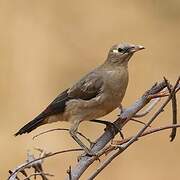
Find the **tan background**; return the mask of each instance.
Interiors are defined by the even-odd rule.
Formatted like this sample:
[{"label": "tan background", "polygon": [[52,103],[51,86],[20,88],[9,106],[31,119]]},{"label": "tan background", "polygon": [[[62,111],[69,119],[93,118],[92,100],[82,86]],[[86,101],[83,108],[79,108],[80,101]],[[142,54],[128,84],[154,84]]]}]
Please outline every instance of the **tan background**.
[{"label": "tan background", "polygon": [[[0,0],[0,96],[1,102],[0,112],[1,116],[0,137],[0,179],[5,179],[8,174],[8,170],[16,166],[25,160],[27,149],[33,150],[34,147],[44,148],[48,151],[54,151],[77,146],[67,133],[59,132],[55,132],[41,137],[33,142],[32,136],[43,130],[53,127],[68,127],[68,123],[45,126],[28,135],[15,138],[13,135],[19,128],[35,116],[61,91],[68,87],[76,80],[102,62],[106,57],[109,47],[113,44],[119,42],[128,42],[137,43],[145,46],[147,49],[135,55],[129,66],[130,76],[130,82],[126,96],[123,102],[124,106],[128,106],[148,88],[156,81],[161,80],[163,76],[167,76],[173,83],[179,74],[180,66],[180,0],[141,0],[135,1],[113,0],[109,1],[103,0],[95,0],[87,1],[83,0],[75,1],[45,0]],[[175,142],[170,143],[168,137],[170,132],[166,131],[146,138],[138,142],[124,153],[117,159],[97,177],[98,180],[111,179],[166,180],[179,178],[180,162],[180,131]],[[56,175],[54,179],[63,179],[66,173],[68,166],[74,164],[77,153],[73,153],[62,156],[60,155],[45,161],[45,170]],[[90,123],[83,123],[80,130],[84,132],[94,140],[103,130],[102,126]],[[158,120],[157,125],[170,123],[170,111],[168,110]],[[130,135],[139,125],[133,123],[127,130]],[[109,119],[115,119],[117,112],[106,117]],[[98,161],[91,169],[96,168],[98,164]],[[81,179],[86,179],[88,173]]]}]

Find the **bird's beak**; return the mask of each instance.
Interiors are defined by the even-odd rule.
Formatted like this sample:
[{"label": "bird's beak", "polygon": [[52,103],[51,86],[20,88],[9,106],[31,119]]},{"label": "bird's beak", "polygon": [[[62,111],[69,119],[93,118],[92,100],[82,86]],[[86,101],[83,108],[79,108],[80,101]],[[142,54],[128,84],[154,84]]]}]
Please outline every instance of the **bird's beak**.
[{"label": "bird's beak", "polygon": [[134,53],[135,52],[145,49],[146,48],[140,45],[135,45],[131,48],[130,52]]}]

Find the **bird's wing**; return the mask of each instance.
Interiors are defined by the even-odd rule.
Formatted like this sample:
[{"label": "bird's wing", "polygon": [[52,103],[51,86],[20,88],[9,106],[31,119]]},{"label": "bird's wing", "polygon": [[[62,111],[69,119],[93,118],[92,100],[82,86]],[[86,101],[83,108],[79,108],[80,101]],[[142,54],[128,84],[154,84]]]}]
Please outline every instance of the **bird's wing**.
[{"label": "bird's wing", "polygon": [[96,97],[103,89],[104,85],[103,87],[104,83],[103,80],[99,74],[92,72],[86,76],[78,82],[71,88],[68,91],[68,97],[72,99],[72,98],[75,99],[89,100]]},{"label": "bird's wing", "polygon": [[52,115],[57,114],[64,111],[65,107],[65,103],[69,100],[68,93],[68,89],[67,89],[64,91],[55,98],[48,106],[40,115],[48,117],[46,116],[48,116]]},{"label": "bird's wing", "polygon": [[55,114],[63,113],[66,107],[66,102],[67,102],[72,99],[78,99],[89,100],[96,97],[101,91],[103,88],[103,81],[101,77],[94,73],[90,73],[90,74],[86,76],[78,82],[71,88],[64,91],[56,97],[56,99],[48,105],[48,107],[35,118],[23,127],[15,134],[16,136],[20,134],[27,133],[31,132],[33,130],[44,123],[44,120],[48,117],[52,115],[57,115]]},{"label": "bird's wing", "polygon": [[89,74],[79,81],[71,88],[66,90],[57,96],[39,116],[39,117],[44,118],[48,117],[49,116],[64,112],[66,106],[66,102],[72,99],[76,99],[89,100],[95,97],[100,93],[103,88],[103,83],[104,85],[102,78],[96,74],[95,73],[91,73]]},{"label": "bird's wing", "polygon": [[68,99],[68,95],[67,93],[68,89],[67,89],[58,96],[57,97],[52,103],[50,103],[48,107],[36,117],[31,121],[21,128],[15,135],[15,136],[20,135],[26,133],[28,133],[35,129],[41,125],[44,124],[44,120],[48,117],[52,115],[54,115],[64,111],[65,107],[65,104]]},{"label": "bird's wing", "polygon": [[31,132],[33,130],[44,123],[44,119],[52,115],[63,113],[66,107],[66,102],[67,102],[72,99],[76,99],[89,100],[99,95],[99,94],[103,89],[103,81],[101,77],[94,73],[90,73],[90,74],[86,76],[78,82],[71,88],[66,90],[56,97],[56,99],[48,105],[48,107],[35,118],[23,127],[15,134],[16,136],[20,134],[27,133]]}]

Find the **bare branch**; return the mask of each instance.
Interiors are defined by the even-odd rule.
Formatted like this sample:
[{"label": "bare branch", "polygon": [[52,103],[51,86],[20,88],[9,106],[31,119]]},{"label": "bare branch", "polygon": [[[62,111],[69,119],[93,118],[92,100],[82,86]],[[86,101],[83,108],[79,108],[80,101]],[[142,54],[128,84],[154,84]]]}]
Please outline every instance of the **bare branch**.
[{"label": "bare branch", "polygon": [[[36,172],[40,173],[43,180],[47,180],[46,176],[43,173],[42,165],[43,161],[41,160],[35,161],[37,162],[32,163],[33,160],[35,160],[35,158],[33,154],[30,154],[30,153],[28,150],[26,163],[24,163],[21,165],[20,165],[12,171],[11,170],[9,171],[10,175],[8,179],[13,180],[18,179],[17,175],[18,175],[19,172],[23,174],[26,178],[26,179],[30,180],[30,179],[27,174],[25,170],[31,168],[33,168],[35,171]],[[38,149],[36,150],[40,151],[39,157],[41,158],[42,157],[46,155],[46,152],[42,150]]]},{"label": "bare branch", "polygon": [[134,115],[135,118],[143,117],[149,113],[157,104],[157,103],[162,99],[158,97],[158,98],[153,99],[151,104],[146,108],[144,112],[140,113]]},{"label": "bare branch", "polygon": [[53,153],[43,154],[45,155],[38,158],[32,160],[17,167],[15,170],[11,171],[12,172],[8,178],[8,180],[15,180],[15,179],[17,175],[17,173],[26,168],[33,167],[31,166],[35,164],[33,163],[42,162],[40,161],[49,157],[55,156],[55,155],[64,153],[68,152],[83,151],[83,149],[78,148],[76,149],[71,149],[59,151]]},{"label": "bare branch", "polygon": [[71,167],[70,165],[67,171],[68,176],[69,174],[69,179],[72,180],[71,173]]},{"label": "bare branch", "polygon": [[[177,124],[177,107],[176,94],[174,94],[172,98],[172,112],[173,116],[172,121],[173,119],[173,124]],[[171,143],[175,138],[176,136],[176,128],[175,126],[172,130],[171,134],[170,135],[171,140],[170,138]]]},{"label": "bare branch", "polygon": [[[179,128],[180,126],[180,124],[174,124],[170,125],[162,127],[155,128],[153,129],[147,130],[144,132],[142,134],[139,138],[148,135],[161,131],[170,129],[175,128]],[[105,153],[107,154],[112,151],[112,150],[117,149],[117,145],[121,145],[125,143],[126,143],[134,137],[132,136],[125,139],[121,140],[115,140],[111,141],[111,145],[110,146],[106,148],[106,152]]]},{"label": "bare branch", "polygon": [[163,110],[164,108],[169,102],[173,96],[173,93],[175,93],[176,88],[178,84],[176,83],[175,87],[173,89],[170,94],[168,98],[163,104],[160,108],[149,121],[136,135],[137,136],[132,137],[132,139],[130,139],[127,143],[117,146],[119,148],[117,152],[113,153],[108,159],[104,161],[102,165],[92,174],[88,180],[92,180],[93,179],[106,167],[110,164],[113,159],[114,159],[126,149],[132,144],[136,141],[137,141],[140,136],[142,136],[143,133],[148,127],[156,118]]},{"label": "bare branch", "polygon": [[[172,113],[173,117],[172,120],[173,124],[177,124],[177,106],[176,97],[176,93],[174,93],[172,97]],[[172,130],[170,136],[171,140],[170,138],[171,143],[175,138],[176,136],[176,127],[172,128]],[[166,83],[169,93],[171,93],[172,90],[171,89],[172,86],[164,76],[164,79]]]},{"label": "bare branch", "polygon": [[[101,163],[95,172],[93,172],[89,178],[89,180],[93,179],[119,155],[140,138],[144,136],[148,135],[167,129],[173,129],[170,136],[172,142],[176,135],[176,129],[180,127],[180,124],[177,124],[177,109],[176,94],[180,89],[180,76],[173,87],[166,78],[160,83],[156,83],[152,88],[145,92],[143,96],[139,98],[136,102],[129,107],[130,108],[123,109],[123,111],[119,116],[113,123],[105,121],[95,120],[91,121],[96,122],[102,123],[106,125],[105,131],[93,144],[90,139],[83,135],[82,133],[78,132],[78,134],[89,142],[91,146],[91,152],[98,156],[92,156],[84,154],[79,158],[77,164],[73,167],[69,166],[67,173],[66,179],[71,180],[78,180],[85,171],[94,161],[98,160],[103,154],[108,155],[105,160]],[[26,180],[30,180],[31,177],[41,176],[42,180],[47,180],[47,176],[51,176],[51,174],[43,172],[42,164],[43,160],[52,156],[68,152],[79,151],[84,151],[80,148],[75,149],[71,149],[59,151],[52,153],[45,153],[43,150],[39,149],[40,153],[39,157],[35,158],[32,154],[28,154],[28,157],[26,162],[20,165],[12,171],[9,171],[10,175],[8,180],[20,179],[16,176],[20,173],[24,175]],[[172,108],[173,124],[167,126],[155,128],[151,128],[151,125],[159,115],[163,112],[165,107],[172,99]],[[140,123],[144,125],[136,134],[131,137],[127,138],[117,141],[111,141],[122,129],[130,120]],[[166,100],[162,103],[160,107],[152,116],[147,123],[134,119],[134,117],[139,118],[147,115],[156,105],[163,96]],[[45,131],[33,137],[33,140],[41,135],[54,131],[69,131],[69,129],[63,128],[58,128]],[[36,171],[34,173],[28,176],[26,172],[26,168],[32,168]],[[148,103],[147,108],[142,112],[138,112],[143,109]],[[112,142],[110,145],[107,143]],[[150,128],[147,130],[148,126]]]},{"label": "bare branch", "polygon": [[[159,83],[157,83],[140,98],[131,106],[128,108],[126,108],[120,116],[114,123],[117,126],[121,129],[130,119],[148,103],[152,100],[152,97],[159,97],[155,95],[161,92],[165,87],[166,89],[166,84],[164,80],[163,82]],[[114,128],[109,126],[105,131],[96,141],[94,145],[91,150],[94,153],[99,155],[98,152],[104,152],[103,149],[113,138],[118,132],[117,129]],[[80,177],[83,173],[95,160],[95,158],[94,157],[90,157],[87,155],[82,157],[75,167],[71,169],[72,180],[73,179],[79,179]],[[141,135],[141,134],[145,129],[143,131],[138,134],[138,136]],[[114,154],[114,158],[118,155]],[[149,126],[151,123],[146,124]],[[177,88],[178,88],[177,82],[176,84]],[[172,99],[170,97],[170,95],[168,99]],[[136,140],[137,136],[135,139]]]},{"label": "bare branch", "polygon": [[39,173],[35,173],[30,175],[26,178],[23,180],[29,180],[31,177],[36,176],[41,176],[42,178],[42,174],[46,176],[50,176],[53,177],[55,175],[47,173],[41,173],[43,172]]},{"label": "bare branch", "polygon": [[142,136],[143,133],[159,115],[172,98],[174,93],[175,93],[177,87],[179,83],[179,79],[178,79],[174,87],[169,95],[168,99],[165,101],[159,109],[154,115],[142,129],[133,137],[126,143],[123,144],[119,146],[116,146],[119,148],[118,151],[114,152],[109,158],[105,160],[97,170],[92,174],[88,180],[92,180],[93,179],[106,167],[111,163],[113,159],[114,159],[125,150],[132,144],[141,136]]},{"label": "bare branch", "polygon": [[[128,108],[126,108],[120,116],[114,123],[121,128],[139,111],[150,101],[149,96],[157,93],[161,91],[166,87],[166,83],[164,81],[158,84],[159,83],[157,83],[141,97],[131,106]],[[110,128],[106,128],[105,132],[96,140],[96,142],[92,148],[91,151],[97,154],[97,153],[105,147],[108,142],[110,142],[113,137],[118,133],[116,129],[112,127],[108,127]],[[82,157],[75,167],[71,169],[72,180],[73,179],[78,179],[83,173],[95,160],[95,158],[94,157],[90,157],[87,155],[83,157]]]},{"label": "bare branch", "polygon": [[[143,122],[133,118],[132,118],[129,120],[136,122],[140,124],[146,125],[147,124]],[[151,127],[150,125],[149,127]]]}]

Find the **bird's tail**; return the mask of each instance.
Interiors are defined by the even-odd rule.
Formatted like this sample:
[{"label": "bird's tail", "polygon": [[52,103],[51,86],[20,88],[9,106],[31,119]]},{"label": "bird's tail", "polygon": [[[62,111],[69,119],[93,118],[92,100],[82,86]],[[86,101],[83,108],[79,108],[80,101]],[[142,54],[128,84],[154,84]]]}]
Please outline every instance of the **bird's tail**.
[{"label": "bird's tail", "polygon": [[40,117],[37,117],[31,121],[21,128],[15,135],[15,136],[20,135],[26,133],[30,133],[31,131],[44,124],[44,118]]}]

